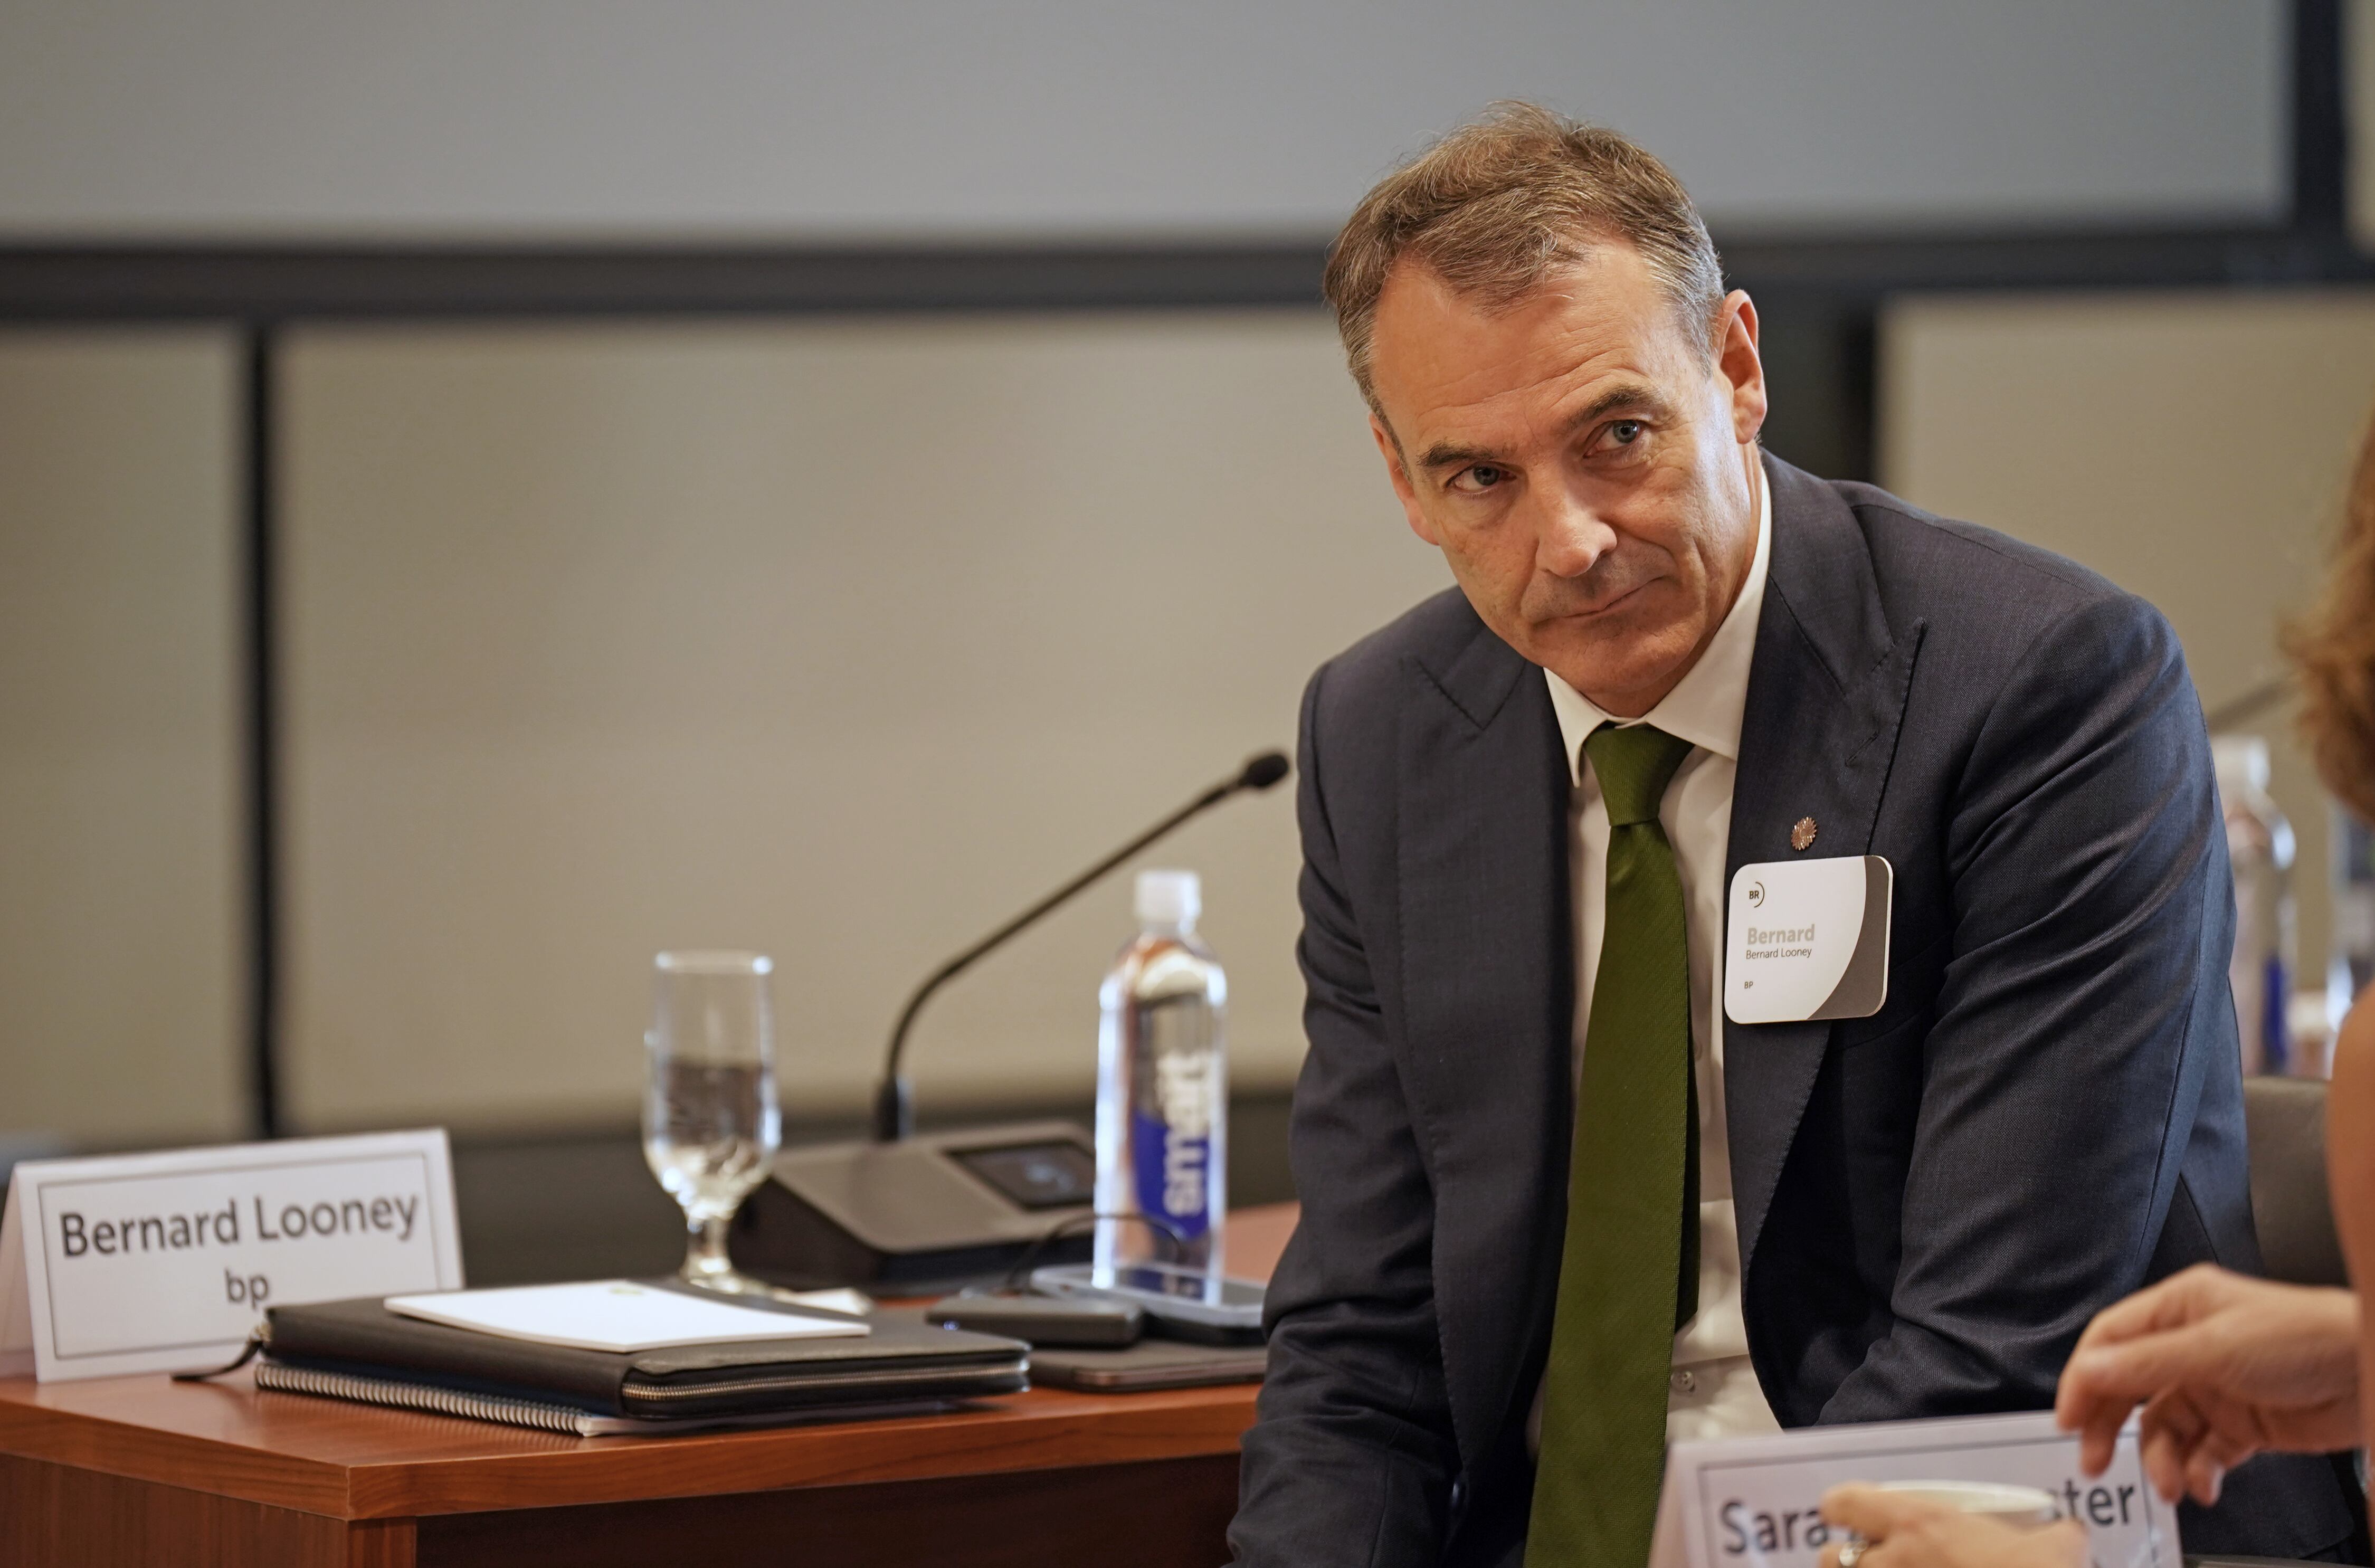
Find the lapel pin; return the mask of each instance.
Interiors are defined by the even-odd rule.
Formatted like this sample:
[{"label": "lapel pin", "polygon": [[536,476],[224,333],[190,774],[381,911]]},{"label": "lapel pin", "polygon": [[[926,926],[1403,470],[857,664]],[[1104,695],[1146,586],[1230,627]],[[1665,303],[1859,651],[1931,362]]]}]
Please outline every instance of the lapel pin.
[{"label": "lapel pin", "polygon": [[1791,830],[1790,842],[1794,851],[1804,852],[1815,842],[1818,830],[1816,822],[1810,815],[1798,819]]}]

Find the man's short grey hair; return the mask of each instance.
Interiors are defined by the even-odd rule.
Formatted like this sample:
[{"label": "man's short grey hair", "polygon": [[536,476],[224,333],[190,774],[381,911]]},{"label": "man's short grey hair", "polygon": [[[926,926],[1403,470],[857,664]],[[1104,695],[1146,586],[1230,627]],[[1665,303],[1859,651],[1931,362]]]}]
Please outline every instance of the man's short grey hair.
[{"label": "man's short grey hair", "polygon": [[1496,104],[1485,116],[1452,133],[1367,193],[1331,246],[1324,281],[1354,377],[1373,410],[1378,408],[1371,371],[1372,330],[1378,300],[1391,269],[1406,256],[1422,261],[1457,292],[1495,311],[1512,306],[1557,271],[1582,259],[1593,244],[1629,243],[1666,291],[1693,343],[1711,360],[1714,326],[1725,294],[1719,263],[1706,229],[1683,186],[1656,157],[1613,131],[1570,120],[1532,104]]}]

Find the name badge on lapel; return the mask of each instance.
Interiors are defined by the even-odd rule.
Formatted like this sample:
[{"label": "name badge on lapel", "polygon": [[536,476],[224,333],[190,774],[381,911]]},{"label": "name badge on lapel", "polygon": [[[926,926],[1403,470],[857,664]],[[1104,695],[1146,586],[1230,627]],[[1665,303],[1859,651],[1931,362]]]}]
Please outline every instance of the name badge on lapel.
[{"label": "name badge on lapel", "polygon": [[1884,856],[1867,855],[1743,866],[1731,881],[1725,958],[1725,1012],[1730,1020],[1744,1024],[1861,1018],[1877,1012],[1886,1000],[1893,870]]}]

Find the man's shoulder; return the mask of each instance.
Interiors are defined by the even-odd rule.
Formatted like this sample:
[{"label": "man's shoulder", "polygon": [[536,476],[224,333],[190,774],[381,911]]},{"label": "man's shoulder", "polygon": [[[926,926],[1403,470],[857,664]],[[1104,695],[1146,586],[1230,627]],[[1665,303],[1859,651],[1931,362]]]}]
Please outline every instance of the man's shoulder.
[{"label": "man's shoulder", "polygon": [[1481,621],[1462,591],[1456,586],[1436,593],[1343,650],[1324,664],[1315,679],[1329,708],[1359,707],[1377,701],[1399,701],[1413,678],[1443,682],[1481,654],[1492,660],[1523,661]]},{"label": "man's shoulder", "polygon": [[1992,528],[1930,513],[1875,485],[1850,481],[1821,481],[1850,513],[1870,553],[1874,577],[1885,600],[1932,620],[1976,617],[2001,623],[2007,618],[2031,626],[2095,606],[2149,607],[2109,579],[2074,560]]},{"label": "man's shoulder", "polygon": [[2027,690],[2038,683],[2073,697],[2086,690],[2107,690],[2109,673],[2124,668],[2183,670],[2183,653],[2172,627],[2153,605],[2074,560],[1991,528],[1931,513],[1872,484],[1820,480],[1792,471],[1776,477],[1776,524],[1780,525],[1782,495],[1795,492],[1789,511],[1803,526],[1784,595],[1798,616],[1852,625],[1854,599],[1875,607],[1891,641],[1920,626],[1921,666],[1934,676],[1930,689],[1956,691],[1985,710],[2015,681]]}]

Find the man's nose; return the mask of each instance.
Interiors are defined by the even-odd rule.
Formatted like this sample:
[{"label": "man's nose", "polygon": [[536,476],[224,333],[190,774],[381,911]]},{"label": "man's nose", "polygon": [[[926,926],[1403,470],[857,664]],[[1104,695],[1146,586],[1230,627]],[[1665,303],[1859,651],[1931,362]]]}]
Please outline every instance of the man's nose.
[{"label": "man's nose", "polygon": [[1615,543],[1616,532],[1579,498],[1562,492],[1542,497],[1537,521],[1537,562],[1541,569],[1563,578],[1577,577],[1589,572]]}]

